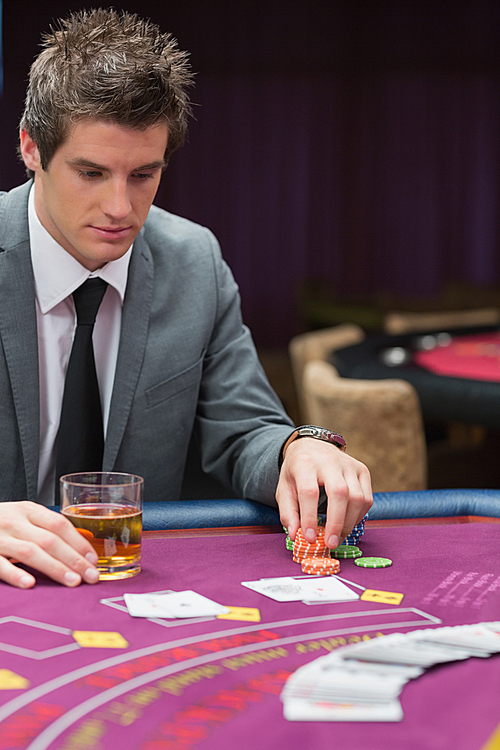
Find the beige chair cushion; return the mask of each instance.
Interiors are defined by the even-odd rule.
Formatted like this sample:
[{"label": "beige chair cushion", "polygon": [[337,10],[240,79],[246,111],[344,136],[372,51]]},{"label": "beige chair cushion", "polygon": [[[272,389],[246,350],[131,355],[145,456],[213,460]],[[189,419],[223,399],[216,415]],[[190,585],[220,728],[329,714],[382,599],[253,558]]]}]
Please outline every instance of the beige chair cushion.
[{"label": "beige chair cushion", "polygon": [[426,489],[427,484],[427,455],[421,410],[417,394],[413,386],[405,381],[397,379],[376,380],[359,380],[339,377],[334,367],[325,361],[312,361],[305,366],[303,380],[306,421],[339,432],[347,441],[347,452],[367,465],[371,472],[374,491],[400,491]]},{"label": "beige chair cushion", "polygon": [[436,331],[454,328],[496,325],[500,323],[500,311],[497,307],[467,310],[447,311],[417,313],[405,312],[392,312],[387,314],[384,319],[384,329],[386,333],[396,335],[421,331]]},{"label": "beige chair cushion", "polygon": [[328,360],[331,351],[359,343],[364,339],[364,333],[362,328],[354,324],[343,324],[333,327],[312,331],[295,336],[289,343],[289,352],[301,421],[306,423],[303,389],[303,378],[304,368],[307,363],[314,360]]}]

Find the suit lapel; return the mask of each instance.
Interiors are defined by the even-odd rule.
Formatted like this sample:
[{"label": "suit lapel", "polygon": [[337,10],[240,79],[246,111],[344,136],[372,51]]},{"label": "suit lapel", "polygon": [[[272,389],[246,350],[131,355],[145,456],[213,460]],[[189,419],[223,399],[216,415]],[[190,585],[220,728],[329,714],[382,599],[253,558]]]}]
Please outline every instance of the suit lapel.
[{"label": "suit lapel", "polygon": [[[39,448],[39,387],[37,330],[34,283],[29,242],[27,203],[31,182],[12,191],[0,203],[0,332],[10,377],[24,460],[28,499],[35,500],[37,495]],[[120,343],[103,460],[104,470],[112,469],[118,453],[130,412],[145,352],[153,292],[153,261],[149,247],[141,233],[136,239],[130,263],[126,293],[123,307]]]},{"label": "suit lapel", "polygon": [[34,283],[29,242],[27,203],[30,183],[13,191],[5,198],[0,215],[0,333],[10,378],[24,461],[28,499],[35,501],[37,494],[39,445],[39,387],[37,330]]},{"label": "suit lapel", "polygon": [[132,404],[145,353],[153,292],[153,261],[149,247],[140,232],[135,241],[129,268],[127,285],[122,314],[120,342],[103,459],[103,468],[107,471],[112,470],[122,441]]}]

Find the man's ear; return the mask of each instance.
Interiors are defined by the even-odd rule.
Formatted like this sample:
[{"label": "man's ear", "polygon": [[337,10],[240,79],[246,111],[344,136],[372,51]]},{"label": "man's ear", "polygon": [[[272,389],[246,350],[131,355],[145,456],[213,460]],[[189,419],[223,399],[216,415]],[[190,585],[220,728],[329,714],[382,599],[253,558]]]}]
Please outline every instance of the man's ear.
[{"label": "man's ear", "polygon": [[36,145],[25,130],[20,130],[20,149],[23,160],[27,168],[31,170],[35,173],[42,168],[41,165],[40,154]]}]

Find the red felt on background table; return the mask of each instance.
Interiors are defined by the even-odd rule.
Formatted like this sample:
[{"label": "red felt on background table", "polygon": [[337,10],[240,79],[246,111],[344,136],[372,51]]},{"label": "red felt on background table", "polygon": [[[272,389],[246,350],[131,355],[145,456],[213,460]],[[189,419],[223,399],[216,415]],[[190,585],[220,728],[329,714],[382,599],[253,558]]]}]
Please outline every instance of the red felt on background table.
[{"label": "red felt on background table", "polygon": [[450,344],[443,346],[439,346],[429,351],[418,352],[414,357],[414,362],[420,366],[439,375],[478,380],[500,382],[500,332],[489,333],[458,337],[452,340]]}]

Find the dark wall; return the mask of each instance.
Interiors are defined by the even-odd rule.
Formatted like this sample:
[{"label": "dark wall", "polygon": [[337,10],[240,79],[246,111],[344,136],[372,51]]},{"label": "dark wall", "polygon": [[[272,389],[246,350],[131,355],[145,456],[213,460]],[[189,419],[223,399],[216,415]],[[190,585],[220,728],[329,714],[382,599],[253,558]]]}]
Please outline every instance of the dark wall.
[{"label": "dark wall", "polygon": [[[245,317],[260,345],[284,344],[302,325],[296,300],[305,281],[319,280],[339,295],[366,297],[381,292],[419,299],[436,295],[451,278],[483,287],[500,283],[498,203],[500,187],[500,4],[494,0],[419,1],[293,0],[210,0],[156,2],[145,0],[114,5],[150,17],[177,37],[182,48],[190,50],[194,69],[199,71],[193,96],[196,106],[188,144],[173,157],[156,203],[213,228],[241,287]],[[49,0],[26,7],[8,0],[4,4],[5,87],[0,117],[0,188],[8,189],[25,178],[15,158],[16,134],[29,64],[37,53],[39,37],[53,19],[83,5]]]}]

